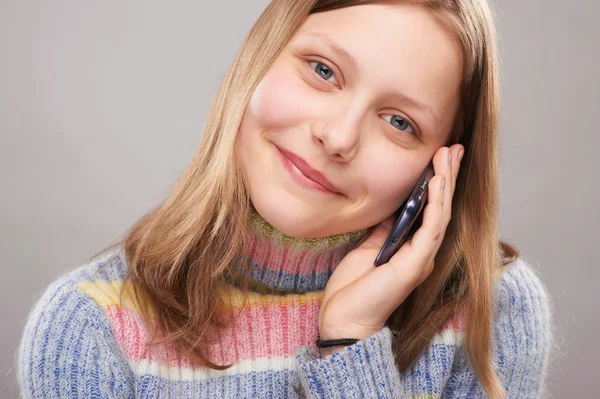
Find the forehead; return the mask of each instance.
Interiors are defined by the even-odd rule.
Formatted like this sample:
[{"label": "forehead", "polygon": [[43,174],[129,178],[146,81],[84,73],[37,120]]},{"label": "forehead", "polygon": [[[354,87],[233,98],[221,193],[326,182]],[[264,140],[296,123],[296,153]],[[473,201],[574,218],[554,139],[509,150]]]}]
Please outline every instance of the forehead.
[{"label": "forehead", "polygon": [[[439,118],[439,124],[434,128],[443,131],[450,129],[458,101],[458,95],[462,74],[462,47],[458,38],[424,6],[405,4],[370,4],[339,9],[309,15],[289,43],[293,46],[310,46],[311,50],[329,51],[337,57],[333,61],[341,69],[345,79],[367,87],[370,92],[383,93],[394,92],[399,93],[431,108]],[[336,52],[329,43],[341,50]],[[320,55],[330,58],[329,53]]]}]

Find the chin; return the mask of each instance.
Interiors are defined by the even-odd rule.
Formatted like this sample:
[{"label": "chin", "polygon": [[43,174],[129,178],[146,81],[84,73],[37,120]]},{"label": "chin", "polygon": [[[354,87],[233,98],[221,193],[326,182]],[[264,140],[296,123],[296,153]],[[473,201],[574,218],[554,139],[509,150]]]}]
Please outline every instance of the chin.
[{"label": "chin", "polygon": [[316,224],[314,221],[324,219],[310,210],[314,208],[308,204],[303,204],[296,200],[292,202],[284,201],[278,201],[274,202],[266,198],[257,198],[252,200],[254,207],[261,216],[278,231],[289,236],[301,238],[316,238],[326,236],[324,229],[323,223]]}]

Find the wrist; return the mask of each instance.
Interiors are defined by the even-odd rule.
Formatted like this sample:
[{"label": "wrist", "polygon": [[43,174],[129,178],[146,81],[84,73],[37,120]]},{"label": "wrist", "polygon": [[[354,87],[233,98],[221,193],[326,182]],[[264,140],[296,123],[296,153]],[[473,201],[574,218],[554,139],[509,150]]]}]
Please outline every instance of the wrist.
[{"label": "wrist", "polygon": [[[319,339],[322,340],[355,339],[359,341],[370,337],[380,330],[382,328],[367,328],[363,326],[350,325],[346,324],[327,327],[324,323],[319,329],[320,333]],[[341,351],[349,345],[338,345],[334,346],[319,348],[322,358]]]},{"label": "wrist", "polygon": [[323,323],[319,329],[319,335],[321,340],[328,340],[348,338],[361,340],[370,337],[382,329],[384,327],[369,327],[346,324],[335,325]]},{"label": "wrist", "polygon": [[326,356],[339,351],[343,348],[347,346],[352,345],[360,340],[359,339],[349,338],[338,339],[328,340],[324,340],[319,337],[316,342],[317,347],[319,350],[322,356]]}]

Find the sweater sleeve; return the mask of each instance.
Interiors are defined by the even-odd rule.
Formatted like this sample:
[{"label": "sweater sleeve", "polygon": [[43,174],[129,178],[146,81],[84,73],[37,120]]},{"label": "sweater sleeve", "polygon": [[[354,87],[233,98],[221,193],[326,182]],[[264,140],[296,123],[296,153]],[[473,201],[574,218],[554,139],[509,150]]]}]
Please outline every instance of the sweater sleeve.
[{"label": "sweater sleeve", "polygon": [[[448,331],[440,333],[405,373],[400,373],[394,361],[392,345],[393,333],[386,327],[374,335],[331,355],[321,358],[308,347],[300,348],[296,357],[300,383],[305,394],[310,398],[408,398],[425,397],[460,398],[488,398],[469,363],[464,345],[449,344],[453,339]],[[538,398],[542,394],[551,343],[551,327],[549,299],[539,279],[527,265],[519,263],[503,274],[496,287],[496,314],[493,327],[494,360],[498,365],[497,372],[508,398]]]},{"label": "sweater sleeve", "polygon": [[308,398],[362,398],[405,398],[402,377],[396,366],[392,349],[392,336],[390,328],[386,327],[374,335],[349,346],[338,352],[320,359],[311,352],[311,348],[305,347],[301,348],[296,357],[299,364],[299,376],[302,387]]},{"label": "sweater sleeve", "polygon": [[34,306],[27,319],[19,347],[17,365],[19,386],[22,398],[134,398],[133,375],[128,365],[122,356],[112,333],[108,319],[99,307],[86,295],[75,288],[74,271],[61,277],[49,285]]}]

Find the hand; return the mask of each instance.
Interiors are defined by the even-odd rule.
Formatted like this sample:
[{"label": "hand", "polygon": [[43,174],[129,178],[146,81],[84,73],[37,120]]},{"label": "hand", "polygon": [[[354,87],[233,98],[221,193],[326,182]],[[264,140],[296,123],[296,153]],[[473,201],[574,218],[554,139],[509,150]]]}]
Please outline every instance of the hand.
[{"label": "hand", "polygon": [[[428,200],[424,209],[422,224],[410,240],[406,241],[389,262],[378,267],[373,265],[375,259],[395,223],[396,216],[392,215],[377,226],[359,246],[347,254],[336,268],[328,281],[319,313],[319,329],[321,339],[355,338],[362,339],[369,337],[383,328],[386,321],[395,309],[407,298],[410,293],[428,277],[433,269],[435,257],[441,244],[451,217],[452,199],[460,164],[458,153],[465,148],[459,144],[449,147],[441,147],[434,156],[433,161],[435,174],[428,184]],[[323,356],[339,351],[344,347],[321,348]],[[448,163],[448,154],[452,152],[452,162]],[[445,180],[445,189],[441,189],[441,183]]]}]

